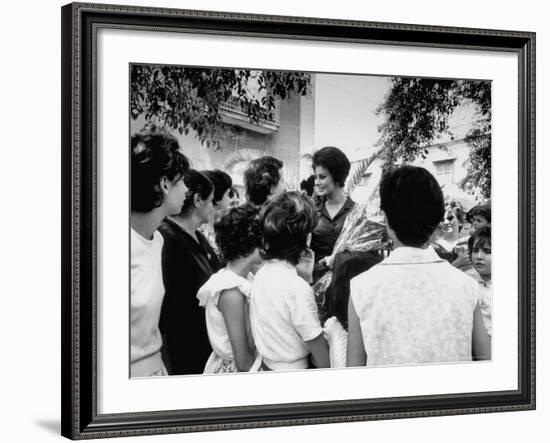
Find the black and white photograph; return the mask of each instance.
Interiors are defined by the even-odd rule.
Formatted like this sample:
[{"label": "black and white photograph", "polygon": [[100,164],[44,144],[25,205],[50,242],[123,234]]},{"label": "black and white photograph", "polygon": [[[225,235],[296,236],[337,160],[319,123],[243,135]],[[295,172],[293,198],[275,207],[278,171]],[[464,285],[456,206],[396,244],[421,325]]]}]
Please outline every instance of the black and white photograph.
[{"label": "black and white photograph", "polygon": [[131,378],[275,371],[304,371],[329,368],[414,366],[491,361],[493,304],[491,247],[492,149],[492,83],[490,79],[420,77],[205,66],[131,63],[129,67],[130,213],[129,374]]},{"label": "black and white photograph", "polygon": [[[367,16],[343,20],[333,16],[277,15],[153,7],[74,3],[61,8],[62,281],[61,332],[61,433],[68,438],[99,438],[283,427],[324,428],[363,420],[370,430],[385,420],[422,418],[462,415],[465,426],[479,414],[487,416],[471,431],[487,440],[490,414],[536,409],[535,275],[535,32],[508,27],[489,29],[480,21],[472,28],[434,22],[403,23]],[[434,435],[454,433],[444,419]]]}]

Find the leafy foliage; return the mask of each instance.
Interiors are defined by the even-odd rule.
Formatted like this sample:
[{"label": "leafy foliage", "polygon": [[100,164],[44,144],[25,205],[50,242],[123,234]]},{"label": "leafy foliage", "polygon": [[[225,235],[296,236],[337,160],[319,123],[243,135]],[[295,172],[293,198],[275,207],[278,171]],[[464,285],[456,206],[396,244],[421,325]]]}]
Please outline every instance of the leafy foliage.
[{"label": "leafy foliage", "polygon": [[[201,143],[219,149],[224,136],[229,128],[222,124],[220,116],[220,106],[233,97],[237,98],[241,107],[249,117],[251,122],[256,123],[263,119],[268,120],[272,119],[277,99],[285,100],[294,95],[307,95],[311,79],[310,74],[298,72],[264,71],[257,71],[246,69],[194,68],[190,67],[157,65],[133,65],[131,71],[131,115],[134,120],[143,114],[146,119],[186,134],[193,130]],[[250,85],[254,85],[253,92]]]},{"label": "leafy foliage", "polygon": [[452,110],[459,104],[459,100],[451,91],[452,81],[410,78],[394,78],[392,88],[384,104],[376,112],[386,114],[388,120],[379,127],[381,134],[380,144],[385,147],[386,160],[393,163],[397,159],[409,162],[420,156],[425,157],[428,153],[427,146],[438,134],[448,132],[448,118]]},{"label": "leafy foliage", "polygon": [[362,178],[370,166],[375,160],[379,158],[384,151],[384,148],[380,148],[369,156],[363,159],[354,165],[349,177],[346,182],[346,192],[350,193],[358,186]]},{"label": "leafy foliage", "polygon": [[468,167],[467,175],[463,185],[465,185],[469,182],[480,189],[482,195],[487,199],[491,198],[491,140],[489,135],[485,133],[480,129],[474,129],[466,139],[470,149],[470,163]]},{"label": "leafy foliage", "polygon": [[392,79],[392,88],[385,102],[378,109],[376,113],[386,115],[386,120],[379,128],[381,135],[379,143],[386,164],[392,164],[399,160],[408,163],[419,157],[425,158],[428,153],[428,147],[438,135],[447,134],[453,139],[453,135],[449,128],[449,117],[456,108],[467,101],[471,101],[476,105],[479,117],[475,125],[464,138],[470,148],[470,161],[467,180],[473,185],[479,187],[485,197],[490,197],[491,171],[490,153],[491,149],[491,82],[481,81],[411,78],[401,78],[397,77]]}]

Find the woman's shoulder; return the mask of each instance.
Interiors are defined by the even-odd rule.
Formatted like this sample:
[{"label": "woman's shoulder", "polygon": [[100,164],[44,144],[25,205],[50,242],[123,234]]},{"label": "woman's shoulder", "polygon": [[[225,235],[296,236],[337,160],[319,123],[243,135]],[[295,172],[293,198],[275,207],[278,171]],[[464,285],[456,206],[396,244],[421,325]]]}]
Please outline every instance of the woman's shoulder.
[{"label": "woman's shoulder", "polygon": [[170,219],[165,218],[159,227],[158,230],[164,239],[165,243],[170,243],[181,242],[186,243],[189,237],[191,238],[183,229]]},{"label": "woman's shoulder", "polygon": [[170,236],[174,235],[175,231],[175,229],[172,222],[165,218],[160,225],[159,224],[158,230],[162,235],[164,237]]},{"label": "woman's shoulder", "polygon": [[224,291],[236,289],[246,297],[248,298],[250,294],[251,284],[248,280],[234,273],[233,271],[224,268],[211,276],[207,282],[198,290],[197,297],[203,306],[210,298],[217,304],[220,296]]}]

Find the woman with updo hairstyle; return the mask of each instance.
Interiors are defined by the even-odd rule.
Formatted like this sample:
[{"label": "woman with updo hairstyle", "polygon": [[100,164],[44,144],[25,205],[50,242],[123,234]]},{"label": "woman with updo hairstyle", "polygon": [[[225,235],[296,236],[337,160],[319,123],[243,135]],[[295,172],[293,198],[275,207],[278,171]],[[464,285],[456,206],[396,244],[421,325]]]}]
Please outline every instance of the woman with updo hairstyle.
[{"label": "woman with updo hairstyle", "polygon": [[195,170],[191,170],[185,177],[185,183],[189,190],[178,215],[167,217],[159,229],[164,239],[162,258],[164,284],[166,292],[160,318],[160,327],[165,339],[165,351],[164,355],[168,370],[171,375],[191,374],[199,374],[203,372],[204,366],[211,352],[203,313],[196,300],[197,291],[209,278],[212,274],[220,269],[220,263],[210,244],[198,230],[201,225],[209,220],[213,212],[214,185],[206,176]]},{"label": "woman with updo hairstyle", "polygon": [[244,175],[244,179],[247,201],[257,206],[262,206],[266,201],[285,191],[285,185],[283,175],[283,162],[271,156],[265,156],[250,161],[245,170]]},{"label": "woman with updo hairstyle", "polygon": [[130,266],[130,377],[139,377],[168,375],[161,357],[162,339],[158,324],[164,293],[162,277],[161,256],[163,245],[163,238],[157,230],[165,216],[178,213],[188,190],[183,179],[189,168],[189,163],[186,157],[180,152],[177,140],[166,132],[158,131],[156,127],[150,126],[145,130],[132,136],[130,145],[131,163]]},{"label": "woman with updo hairstyle", "polygon": [[351,166],[349,159],[341,150],[335,147],[324,147],[314,153],[312,162],[315,178],[315,191],[319,199],[316,206],[318,221],[312,235],[311,247],[315,254],[316,265],[314,272],[314,281],[318,280],[332,265],[329,258],[333,251],[334,246],[343,227],[346,218],[355,204],[351,198],[345,194],[344,188]]},{"label": "woman with updo hairstyle", "polygon": [[316,223],[316,212],[308,198],[296,192],[286,192],[269,200],[261,210],[260,221],[263,231],[263,256],[266,261],[256,274],[251,291],[250,312],[253,337],[258,351],[262,358],[264,370],[306,369],[312,367],[329,367],[328,346],[323,334],[312,289],[306,280],[299,276],[297,268],[303,254],[307,251],[311,232]]}]

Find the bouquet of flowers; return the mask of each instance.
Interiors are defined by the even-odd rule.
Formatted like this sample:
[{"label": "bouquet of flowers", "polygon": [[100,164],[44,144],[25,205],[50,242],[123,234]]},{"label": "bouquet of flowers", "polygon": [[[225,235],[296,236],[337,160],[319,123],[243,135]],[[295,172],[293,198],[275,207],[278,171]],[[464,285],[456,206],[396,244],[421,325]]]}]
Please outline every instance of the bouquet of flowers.
[{"label": "bouquet of flowers", "polygon": [[348,215],[344,223],[343,228],[337,240],[331,257],[333,257],[339,252],[346,251],[366,251],[385,248],[385,223],[376,216],[368,214],[366,205],[356,205]]},{"label": "bouquet of flowers", "polygon": [[[331,269],[335,258],[338,253],[346,251],[353,252],[360,252],[387,249],[386,230],[385,225],[379,216],[369,214],[367,210],[367,205],[356,205],[350,212],[345,221],[341,232],[335,244],[332,255],[327,260]],[[313,287],[321,319],[326,309],[325,302],[325,292],[331,281],[333,271],[329,270],[315,283]]]}]

